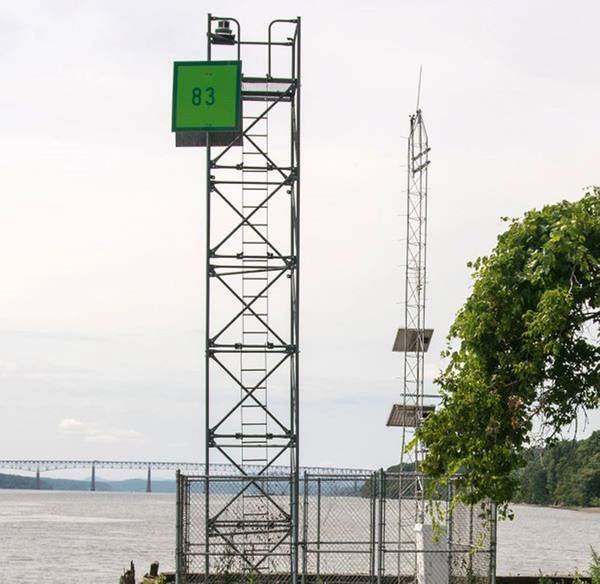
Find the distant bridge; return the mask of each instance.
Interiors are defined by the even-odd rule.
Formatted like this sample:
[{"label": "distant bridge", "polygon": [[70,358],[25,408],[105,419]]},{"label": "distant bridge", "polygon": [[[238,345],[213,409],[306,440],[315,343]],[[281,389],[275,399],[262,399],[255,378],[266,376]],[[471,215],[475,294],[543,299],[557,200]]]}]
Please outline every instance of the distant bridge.
[{"label": "distant bridge", "polygon": [[[90,491],[96,491],[96,469],[127,470],[147,470],[147,492],[152,492],[152,470],[179,470],[187,475],[207,475],[205,463],[156,461],[121,461],[99,460],[32,460],[0,460],[0,469],[36,472],[36,487],[41,488],[41,473],[55,470],[74,469],[91,469]],[[300,467],[300,473],[325,475],[338,474],[359,476],[372,473],[372,470],[360,469],[345,469],[330,467]],[[209,464],[210,475],[242,476],[240,469],[233,464]],[[285,475],[289,473],[289,467],[283,466],[272,466],[269,470],[269,475]],[[247,475],[255,475],[264,470],[262,466],[246,466],[242,468]]]}]

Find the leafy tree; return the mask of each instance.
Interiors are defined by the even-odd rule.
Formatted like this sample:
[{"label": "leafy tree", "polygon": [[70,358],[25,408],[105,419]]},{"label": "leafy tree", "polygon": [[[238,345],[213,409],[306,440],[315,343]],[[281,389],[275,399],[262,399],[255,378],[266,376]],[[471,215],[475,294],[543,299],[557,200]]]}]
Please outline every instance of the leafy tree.
[{"label": "leafy tree", "polygon": [[570,440],[557,442],[546,449],[534,448],[527,451],[524,456],[525,466],[517,470],[515,474],[518,486],[512,501],[539,504],[587,506],[597,506],[600,502],[600,432],[595,432],[588,438],[577,442]]},{"label": "leafy tree", "polygon": [[559,203],[526,213],[522,219],[506,220],[509,228],[500,235],[492,253],[471,263],[474,281],[472,293],[458,314],[449,332],[446,356],[450,361],[439,377],[443,406],[427,418],[418,434],[429,450],[422,469],[433,479],[429,481],[431,496],[446,483],[449,477],[460,471],[457,498],[465,502],[474,502],[489,497],[505,507],[515,493],[518,482],[517,470],[526,463],[525,452],[531,443],[533,427],[540,428],[541,445],[557,441],[563,428],[577,419],[578,413],[600,404],[600,351],[598,341],[598,327],[600,323],[600,188],[593,188],[580,201]]},{"label": "leafy tree", "polygon": [[525,456],[526,465],[517,472],[518,488],[512,501],[531,503],[541,505],[553,503],[552,494],[548,489],[548,470],[545,464],[549,456],[538,448],[530,450]]}]

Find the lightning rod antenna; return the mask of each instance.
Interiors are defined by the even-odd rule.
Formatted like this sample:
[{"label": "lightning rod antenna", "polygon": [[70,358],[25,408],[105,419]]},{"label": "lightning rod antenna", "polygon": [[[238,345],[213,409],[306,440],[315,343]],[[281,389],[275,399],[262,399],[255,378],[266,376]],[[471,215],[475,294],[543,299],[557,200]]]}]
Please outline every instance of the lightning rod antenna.
[{"label": "lightning rod antenna", "polygon": [[421,87],[422,73],[423,66],[421,65],[420,65],[418,86],[417,99],[416,110],[419,110],[420,102]]}]

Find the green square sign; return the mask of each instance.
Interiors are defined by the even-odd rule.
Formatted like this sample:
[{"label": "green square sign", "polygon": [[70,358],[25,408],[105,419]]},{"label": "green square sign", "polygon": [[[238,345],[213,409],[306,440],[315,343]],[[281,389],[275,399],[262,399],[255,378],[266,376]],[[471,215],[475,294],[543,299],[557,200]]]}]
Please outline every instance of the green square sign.
[{"label": "green square sign", "polygon": [[172,131],[236,131],[240,129],[241,73],[241,61],[185,61],[174,63],[172,126]]}]

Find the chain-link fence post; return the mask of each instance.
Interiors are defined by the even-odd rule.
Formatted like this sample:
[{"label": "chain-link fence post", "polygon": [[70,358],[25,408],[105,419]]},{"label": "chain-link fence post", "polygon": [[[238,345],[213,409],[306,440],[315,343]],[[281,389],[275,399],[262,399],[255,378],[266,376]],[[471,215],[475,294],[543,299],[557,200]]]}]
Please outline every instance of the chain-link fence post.
[{"label": "chain-link fence post", "polygon": [[302,541],[302,573],[301,578],[302,584],[306,583],[307,566],[308,526],[308,512],[309,498],[308,500],[309,486],[307,472],[304,470],[303,485],[303,505],[302,526],[303,530]]},{"label": "chain-link fence post", "polygon": [[316,537],[317,542],[316,559],[316,581],[320,582],[321,553],[321,480],[320,476],[317,480],[317,514]]},{"label": "chain-link fence post", "polygon": [[179,468],[176,472],[176,553],[175,561],[176,563],[176,584],[182,584],[182,556],[183,552],[182,547],[182,503],[181,474]]},{"label": "chain-link fence post", "polygon": [[210,484],[208,470],[208,464],[206,468],[206,473],[204,477],[204,547],[205,551],[204,564],[204,583],[208,584],[210,579]]},{"label": "chain-link fence post", "polygon": [[469,527],[468,550],[468,561],[469,565],[468,570],[468,574],[471,575],[473,574],[473,553],[474,549],[473,526],[473,505],[470,505],[469,510]]},{"label": "chain-link fence post", "polygon": [[447,559],[448,565],[448,572],[449,580],[452,581],[452,556],[453,534],[453,516],[452,501],[454,492],[452,480],[449,480],[447,488],[447,545],[448,555]]},{"label": "chain-link fence post", "polygon": [[374,584],[375,578],[376,554],[376,516],[377,494],[376,474],[374,472],[370,477],[370,491],[369,495],[370,501],[370,526],[369,565],[369,575],[371,584]]},{"label": "chain-link fence post", "polygon": [[382,580],[384,564],[384,550],[385,528],[385,497],[384,486],[385,476],[382,468],[377,474],[378,480],[378,496],[379,510],[378,514],[377,555],[377,584],[381,584]]},{"label": "chain-link fence post", "polygon": [[496,584],[496,563],[497,541],[497,511],[496,504],[492,502],[490,505],[490,513],[491,515],[490,520],[491,524],[490,529],[490,572],[489,576],[490,584]]}]

